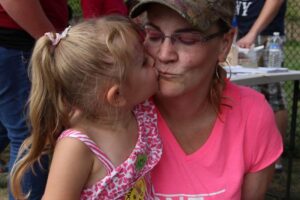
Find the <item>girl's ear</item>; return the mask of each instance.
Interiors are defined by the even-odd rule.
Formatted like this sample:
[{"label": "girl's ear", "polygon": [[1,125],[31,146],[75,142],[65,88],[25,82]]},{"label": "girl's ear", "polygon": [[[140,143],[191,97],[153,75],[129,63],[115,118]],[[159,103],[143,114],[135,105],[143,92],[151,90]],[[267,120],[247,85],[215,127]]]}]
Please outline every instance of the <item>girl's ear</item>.
[{"label": "girl's ear", "polygon": [[121,93],[120,86],[117,84],[115,84],[109,88],[106,95],[106,99],[109,104],[115,107],[120,107],[125,106],[127,102],[126,101],[126,100],[122,94]]},{"label": "girl's ear", "polygon": [[71,127],[76,126],[76,125],[80,120],[82,115],[82,111],[77,108],[73,108],[69,114],[70,124]]},{"label": "girl's ear", "polygon": [[229,32],[225,33],[222,39],[222,44],[220,45],[219,54],[218,58],[219,62],[225,62],[228,54],[231,48],[231,47],[233,40],[235,32],[234,29],[231,29]]}]

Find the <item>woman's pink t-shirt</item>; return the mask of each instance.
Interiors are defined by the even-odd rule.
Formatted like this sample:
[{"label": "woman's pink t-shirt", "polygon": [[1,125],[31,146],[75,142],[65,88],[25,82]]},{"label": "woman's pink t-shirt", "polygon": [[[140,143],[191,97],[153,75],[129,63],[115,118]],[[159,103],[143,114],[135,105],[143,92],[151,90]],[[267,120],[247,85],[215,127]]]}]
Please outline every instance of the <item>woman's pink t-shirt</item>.
[{"label": "woman's pink t-shirt", "polygon": [[165,122],[161,115],[158,116],[158,127],[163,143],[164,148],[162,157],[159,163],[152,172],[152,178],[157,199],[170,200],[209,200],[213,199],[224,200],[239,200],[241,197],[241,188],[245,174],[249,173],[253,173],[263,169],[276,161],[283,151],[282,139],[276,126],[273,112],[263,95],[249,88],[235,85],[227,81],[227,85],[224,92],[224,103],[231,106],[222,106],[222,111],[219,118],[215,122],[212,132],[206,142],[198,150],[193,153],[188,155],[183,151]]}]

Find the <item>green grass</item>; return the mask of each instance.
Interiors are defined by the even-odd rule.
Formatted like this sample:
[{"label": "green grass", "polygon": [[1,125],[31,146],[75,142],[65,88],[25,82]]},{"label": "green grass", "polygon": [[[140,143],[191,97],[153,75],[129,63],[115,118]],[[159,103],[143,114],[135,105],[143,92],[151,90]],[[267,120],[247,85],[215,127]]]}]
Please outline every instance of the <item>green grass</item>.
[{"label": "green grass", "polygon": [[298,21],[300,18],[300,14],[298,9],[296,9],[300,7],[300,0],[288,0],[287,3],[286,20],[291,21]]},{"label": "green grass", "polygon": [[[284,62],[285,67],[289,68],[290,69],[300,70],[300,41],[290,40],[288,40],[285,44],[284,52],[285,54],[285,64]],[[300,29],[299,31],[299,36],[300,34]]]},{"label": "green grass", "polygon": [[[285,61],[284,66],[291,70],[300,70],[300,41],[292,40],[288,40],[285,44],[284,48],[285,54]],[[284,83],[284,87],[286,92],[287,100],[287,106],[289,114],[289,126],[290,124],[291,118],[290,120],[292,104],[293,88],[293,82],[289,81]],[[297,125],[296,140],[296,144],[299,144],[300,140],[300,131],[299,133],[300,127],[300,118],[298,117]],[[290,126],[288,128],[285,140],[286,148],[287,150],[288,148],[288,143],[290,130]],[[300,149],[299,145],[296,145],[296,151],[294,151],[298,153],[294,156],[300,158]],[[299,105],[298,108],[298,114],[300,110],[300,109]],[[300,34],[300,25],[299,27],[299,36]]]},{"label": "green grass", "polygon": [[[7,180],[8,174],[6,173],[1,173],[0,176],[0,200],[7,200],[8,193],[7,192]],[[6,161],[7,162],[9,158],[9,148],[5,148],[7,149],[0,155],[0,158]]]},{"label": "green grass", "polygon": [[0,199],[3,200],[7,200],[8,195],[6,187],[7,187],[7,175],[5,174],[0,174]]},{"label": "green grass", "polygon": [[68,0],[68,4],[69,4],[73,11],[73,16],[76,17],[76,18],[81,16],[82,15],[80,3],[80,0]]}]

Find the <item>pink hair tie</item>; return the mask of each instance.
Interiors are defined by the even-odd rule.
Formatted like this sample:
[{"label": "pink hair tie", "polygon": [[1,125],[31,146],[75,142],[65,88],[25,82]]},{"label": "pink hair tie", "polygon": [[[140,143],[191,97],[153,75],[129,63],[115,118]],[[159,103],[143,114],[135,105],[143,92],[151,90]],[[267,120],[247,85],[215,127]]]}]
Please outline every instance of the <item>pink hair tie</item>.
[{"label": "pink hair tie", "polygon": [[43,35],[47,36],[52,43],[53,46],[55,46],[62,40],[60,39],[66,38],[67,35],[69,30],[70,30],[71,26],[69,26],[61,33],[56,33],[48,32]]}]

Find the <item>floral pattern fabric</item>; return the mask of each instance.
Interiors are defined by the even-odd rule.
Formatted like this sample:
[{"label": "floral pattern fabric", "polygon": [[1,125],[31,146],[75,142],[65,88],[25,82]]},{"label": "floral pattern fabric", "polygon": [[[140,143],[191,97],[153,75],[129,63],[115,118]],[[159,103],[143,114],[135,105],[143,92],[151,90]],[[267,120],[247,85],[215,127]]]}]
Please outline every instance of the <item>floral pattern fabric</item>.
[{"label": "floral pattern fabric", "polygon": [[96,145],[93,141],[88,138],[85,134],[73,129],[68,129],[61,134],[60,139],[66,137],[71,137],[76,138],[85,143],[103,164],[107,171],[107,176],[100,180],[90,187],[84,189],[81,194],[81,200],[93,200],[134,199],[144,199],[149,200],[154,199],[154,194],[149,171],[157,164],[161,157],[162,153],[162,145],[157,128],[157,116],[154,104],[149,100],[137,105],[133,111],[138,123],[138,127],[139,137],[134,149],[126,161],[124,161],[121,165],[114,167],[110,160]]}]

